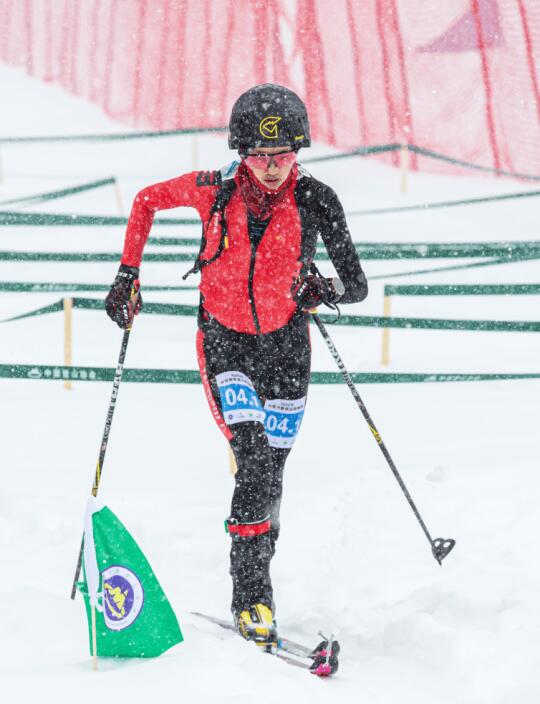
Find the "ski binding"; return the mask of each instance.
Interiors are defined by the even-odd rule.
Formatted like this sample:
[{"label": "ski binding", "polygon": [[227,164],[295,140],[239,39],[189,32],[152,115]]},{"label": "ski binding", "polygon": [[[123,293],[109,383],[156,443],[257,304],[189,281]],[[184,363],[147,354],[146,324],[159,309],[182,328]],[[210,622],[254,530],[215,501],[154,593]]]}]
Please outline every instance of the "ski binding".
[{"label": "ski binding", "polygon": [[[319,677],[328,677],[333,675],[337,672],[339,665],[338,657],[340,650],[340,645],[333,635],[328,639],[319,631],[319,635],[324,639],[313,649],[285,638],[278,635],[277,648],[262,651],[275,656],[291,665],[309,670],[313,674]],[[241,636],[233,622],[198,612],[190,612],[194,615],[227,630],[231,631]]]}]

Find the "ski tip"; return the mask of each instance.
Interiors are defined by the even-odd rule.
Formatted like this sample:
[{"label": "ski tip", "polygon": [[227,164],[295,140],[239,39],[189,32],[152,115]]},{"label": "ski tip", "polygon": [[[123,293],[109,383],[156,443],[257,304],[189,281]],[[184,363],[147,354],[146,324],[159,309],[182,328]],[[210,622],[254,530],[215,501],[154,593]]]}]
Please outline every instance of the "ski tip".
[{"label": "ski tip", "polygon": [[333,673],[332,668],[333,667],[329,664],[322,663],[315,668],[311,670],[311,673],[319,677],[330,677]]},{"label": "ski tip", "polygon": [[339,665],[338,656],[340,652],[340,644],[332,638],[331,639],[322,641],[315,649],[311,655],[313,662],[310,668],[311,673],[319,677],[329,677],[333,675],[338,671]]}]

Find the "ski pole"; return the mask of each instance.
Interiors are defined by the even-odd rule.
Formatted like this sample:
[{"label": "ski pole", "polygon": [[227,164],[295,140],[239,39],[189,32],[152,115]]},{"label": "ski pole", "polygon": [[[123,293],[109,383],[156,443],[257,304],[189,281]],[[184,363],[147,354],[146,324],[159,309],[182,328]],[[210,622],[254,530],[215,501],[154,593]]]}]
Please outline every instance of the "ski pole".
[{"label": "ski pole", "polygon": [[[105,456],[117,398],[119,388],[123,372],[123,368],[128,344],[133,321],[124,331],[117,365],[114,378],[111,396],[106,418],[105,426],[101,442],[100,450],[95,472],[91,493],[93,497],[97,496],[102,473]],[[71,599],[74,601],[77,589],[76,584],[79,578],[82,564],[84,537],[84,533],[79,551],[71,592]],[[134,311],[138,296],[138,290],[133,289],[131,300]]]},{"label": "ski pole", "polygon": [[455,540],[439,538],[433,539],[430,534],[397,469],[371,417],[358,392],[327,330],[319,316],[316,312],[311,312],[312,316],[324,339],[344,379],[367,423],[369,428],[386,460],[425,535],[430,543],[433,556],[441,566],[442,561],[455,546]]}]

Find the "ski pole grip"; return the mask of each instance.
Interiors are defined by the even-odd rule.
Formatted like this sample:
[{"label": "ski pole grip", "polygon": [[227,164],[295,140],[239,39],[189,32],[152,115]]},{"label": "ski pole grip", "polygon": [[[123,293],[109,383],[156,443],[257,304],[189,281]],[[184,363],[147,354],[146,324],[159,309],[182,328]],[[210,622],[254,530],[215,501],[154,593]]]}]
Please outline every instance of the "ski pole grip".
[{"label": "ski pole grip", "polygon": [[137,302],[139,297],[140,286],[140,282],[137,278],[132,284],[131,295],[130,299],[133,305],[135,306]]},{"label": "ski pole grip", "polygon": [[139,302],[140,292],[140,281],[137,279],[133,282],[130,297],[130,323],[126,329],[129,330],[132,328],[135,315],[137,312],[137,307]]}]

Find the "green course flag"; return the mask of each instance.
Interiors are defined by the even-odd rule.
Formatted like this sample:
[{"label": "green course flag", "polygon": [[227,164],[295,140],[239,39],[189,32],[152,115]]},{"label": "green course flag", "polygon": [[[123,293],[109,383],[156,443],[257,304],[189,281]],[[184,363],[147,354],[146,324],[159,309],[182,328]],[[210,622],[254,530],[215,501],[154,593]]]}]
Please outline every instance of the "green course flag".
[{"label": "green course flag", "polygon": [[[90,497],[87,506],[85,519],[83,563],[84,581],[78,585],[84,597],[90,633],[90,650],[92,655],[115,657],[155,657],[184,640],[176,616],[148,562],[135,541],[124,526],[108,507],[102,505],[94,497]],[[92,607],[96,609],[96,654],[92,650]]]}]

